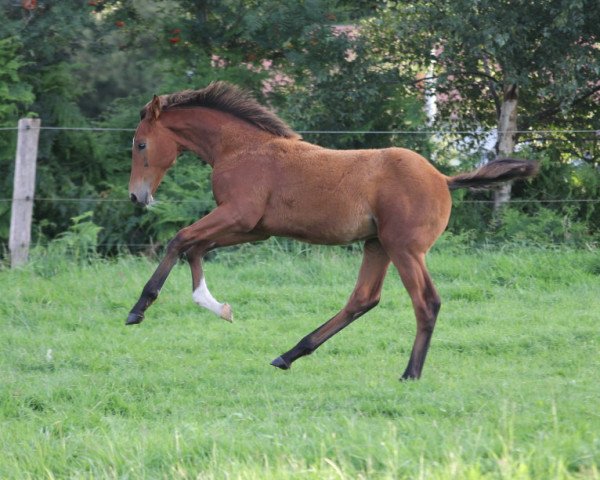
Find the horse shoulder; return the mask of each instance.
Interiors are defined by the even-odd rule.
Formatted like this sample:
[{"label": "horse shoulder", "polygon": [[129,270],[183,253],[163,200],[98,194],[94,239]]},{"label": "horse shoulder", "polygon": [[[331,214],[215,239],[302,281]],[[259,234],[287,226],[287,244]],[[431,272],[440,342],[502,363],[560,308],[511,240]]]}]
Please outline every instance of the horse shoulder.
[{"label": "horse shoulder", "polygon": [[217,167],[213,169],[211,179],[213,195],[217,205],[229,204],[233,206],[245,223],[252,227],[258,223],[264,214],[272,186],[272,170],[269,159],[252,151],[243,154],[243,152],[220,161]]}]

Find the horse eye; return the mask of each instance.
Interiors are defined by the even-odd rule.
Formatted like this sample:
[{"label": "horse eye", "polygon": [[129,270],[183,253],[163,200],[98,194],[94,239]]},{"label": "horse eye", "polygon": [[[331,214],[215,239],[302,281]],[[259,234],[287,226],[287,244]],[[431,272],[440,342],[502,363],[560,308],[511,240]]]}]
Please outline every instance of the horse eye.
[{"label": "horse eye", "polygon": [[146,144],[144,143],[139,143],[137,146],[139,150],[142,150],[146,148]]}]

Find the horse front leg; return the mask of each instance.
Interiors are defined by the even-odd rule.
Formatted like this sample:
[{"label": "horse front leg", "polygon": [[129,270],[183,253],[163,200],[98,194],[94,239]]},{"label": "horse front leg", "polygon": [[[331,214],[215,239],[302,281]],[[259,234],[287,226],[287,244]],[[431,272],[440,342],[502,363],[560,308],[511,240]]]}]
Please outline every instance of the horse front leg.
[{"label": "horse front leg", "polygon": [[209,310],[221,318],[232,323],[233,317],[231,306],[227,303],[221,303],[214,298],[208,288],[205,277],[202,264],[203,258],[208,252],[216,248],[251,242],[264,240],[268,238],[268,235],[253,233],[226,236],[209,243],[204,242],[191,248],[186,254],[191,271],[192,279],[193,300],[200,306]]},{"label": "horse front leg", "polygon": [[130,312],[126,321],[126,325],[137,324],[143,321],[146,309],[155,301],[169,274],[180,255],[195,245],[204,243],[209,245],[218,238],[242,233],[249,228],[243,222],[235,209],[230,206],[224,205],[218,207],[210,213],[193,224],[179,231],[177,235],[169,242],[165,256],[145,286],[139,299]]},{"label": "horse front leg", "polygon": [[193,300],[200,306],[209,310],[221,318],[232,323],[233,318],[231,308],[229,304],[219,302],[213,297],[208,288],[203,269],[202,260],[205,254],[211,249],[211,245],[202,244],[192,247],[186,254],[191,271],[192,279]]}]

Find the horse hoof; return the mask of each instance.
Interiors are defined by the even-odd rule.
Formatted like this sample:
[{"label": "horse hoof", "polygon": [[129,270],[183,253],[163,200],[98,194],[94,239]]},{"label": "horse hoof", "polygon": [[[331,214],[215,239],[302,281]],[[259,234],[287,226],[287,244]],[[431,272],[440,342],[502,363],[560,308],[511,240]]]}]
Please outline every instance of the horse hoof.
[{"label": "horse hoof", "polygon": [[129,314],[127,319],[125,323],[127,325],[131,325],[138,324],[142,322],[145,316],[141,313],[137,313],[133,312]]},{"label": "horse hoof", "polygon": [[281,356],[279,356],[271,362],[271,365],[280,369],[285,370],[289,369],[292,365],[290,364],[284,360]]},{"label": "horse hoof", "polygon": [[220,317],[225,320],[231,323],[233,323],[233,315],[231,307],[229,304],[224,304],[221,310],[221,312]]}]

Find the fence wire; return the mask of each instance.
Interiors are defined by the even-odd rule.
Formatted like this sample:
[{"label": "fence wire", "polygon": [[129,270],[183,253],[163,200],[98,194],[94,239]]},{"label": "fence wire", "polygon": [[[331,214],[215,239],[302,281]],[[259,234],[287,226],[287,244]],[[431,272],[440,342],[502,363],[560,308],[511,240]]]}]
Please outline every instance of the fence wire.
[{"label": "fence wire", "polygon": [[[424,136],[476,136],[482,138],[498,135],[498,130],[460,130],[438,129],[418,130],[296,130],[300,135],[374,135],[378,136],[389,135]],[[32,201],[36,203],[69,203],[120,204],[131,203],[128,198],[65,197],[38,197],[21,199],[5,198],[0,198],[1,205],[17,201]],[[600,138],[600,129],[561,129],[555,130],[512,130],[505,133],[524,135],[560,135],[569,134],[587,136],[587,140],[591,136]],[[97,127],[41,126],[35,128],[46,131],[64,131],[109,133],[120,132],[135,132],[135,128],[109,127]],[[600,203],[600,198],[588,198],[584,199],[510,199],[506,205],[516,204],[595,204]],[[153,251],[162,249],[165,245],[160,242],[150,243],[108,243],[104,242],[95,246],[98,250],[145,249]],[[213,208],[214,204],[198,200],[174,199],[166,199],[155,203],[160,204],[188,204],[197,205],[199,210],[205,210]],[[455,201],[457,205],[491,205],[496,202],[492,199],[463,199]],[[15,126],[0,126],[0,132],[18,132],[19,128]],[[45,248],[49,246],[50,242],[40,242],[30,245],[34,249],[38,247]],[[70,250],[69,246],[63,246]]]},{"label": "fence wire", "polygon": [[[0,198],[0,202],[27,201],[55,203],[63,202],[82,203],[131,203],[130,199],[85,198],[60,198],[28,198],[22,199]],[[505,204],[530,204],[545,203],[549,204],[564,203],[600,203],[600,199],[511,199]],[[207,208],[212,206],[212,203],[201,203],[197,200],[162,200],[154,203],[157,204],[197,204],[201,207]],[[495,202],[494,200],[476,199],[465,199],[461,200],[457,200],[457,203],[464,204],[491,204]]]},{"label": "fence wire", "polygon": [[[391,130],[387,131],[365,130],[297,130],[296,132],[300,134],[320,134],[343,135],[470,135],[485,136],[497,134],[497,130],[481,131],[483,130],[455,130],[442,129],[438,130]],[[135,128],[111,127],[71,127],[42,126],[38,127],[30,127],[31,129],[63,131],[81,131],[104,132],[135,132]],[[513,134],[565,134],[569,133],[576,134],[593,134],[600,137],[600,129],[564,129],[550,130],[547,129],[543,130],[508,130],[504,133]],[[9,126],[0,127],[0,131],[18,131],[19,127]]]}]

